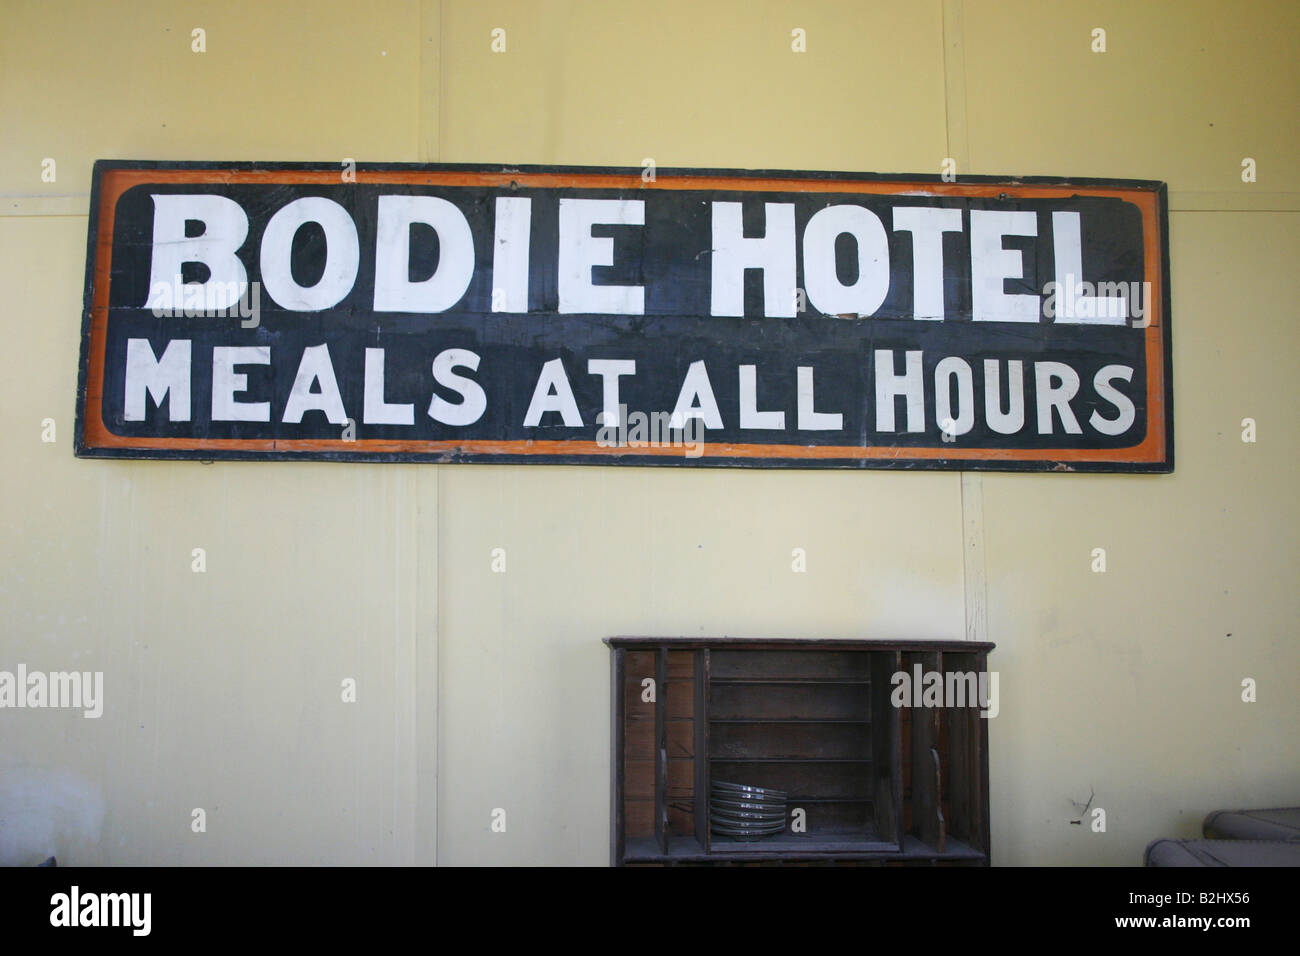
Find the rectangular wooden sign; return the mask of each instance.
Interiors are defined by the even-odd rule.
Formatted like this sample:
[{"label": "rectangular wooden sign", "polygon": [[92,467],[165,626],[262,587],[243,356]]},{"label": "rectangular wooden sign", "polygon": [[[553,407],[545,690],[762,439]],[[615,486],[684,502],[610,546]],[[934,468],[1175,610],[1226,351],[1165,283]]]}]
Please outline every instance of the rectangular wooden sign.
[{"label": "rectangular wooden sign", "polygon": [[86,457],[306,459],[1168,472],[1173,466],[1166,189],[1159,182],[873,175],[851,173],[410,165],[177,163],[101,161],[95,165],[88,244],[76,449]]}]

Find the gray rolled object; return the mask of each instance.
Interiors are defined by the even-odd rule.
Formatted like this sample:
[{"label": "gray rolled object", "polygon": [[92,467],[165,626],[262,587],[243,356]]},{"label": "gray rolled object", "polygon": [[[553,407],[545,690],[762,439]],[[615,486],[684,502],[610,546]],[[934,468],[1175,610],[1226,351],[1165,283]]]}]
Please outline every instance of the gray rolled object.
[{"label": "gray rolled object", "polygon": [[1300,807],[1252,810],[1220,810],[1212,812],[1205,818],[1202,828],[1204,837],[1211,839],[1240,840],[1265,840],[1300,841]]},{"label": "gray rolled object", "polygon": [[1149,843],[1144,852],[1144,865],[1151,867],[1289,867],[1300,866],[1300,842],[1253,840],[1181,840],[1161,838]]}]

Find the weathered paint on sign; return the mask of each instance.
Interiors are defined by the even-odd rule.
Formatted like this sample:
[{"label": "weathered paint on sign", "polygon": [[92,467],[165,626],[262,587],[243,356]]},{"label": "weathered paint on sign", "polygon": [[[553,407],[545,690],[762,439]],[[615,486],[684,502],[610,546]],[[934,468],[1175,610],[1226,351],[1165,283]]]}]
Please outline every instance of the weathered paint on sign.
[{"label": "weathered paint on sign", "polygon": [[470,461],[1124,471],[1171,471],[1173,464],[1166,192],[1161,183],[770,172],[467,167],[101,162],[94,168],[76,444],[82,456]]}]

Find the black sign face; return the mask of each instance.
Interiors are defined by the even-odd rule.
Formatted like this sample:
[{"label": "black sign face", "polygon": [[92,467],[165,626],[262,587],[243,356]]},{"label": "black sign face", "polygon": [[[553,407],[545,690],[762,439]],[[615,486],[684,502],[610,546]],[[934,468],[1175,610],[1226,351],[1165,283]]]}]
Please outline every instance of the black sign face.
[{"label": "black sign face", "polygon": [[94,167],[76,453],[94,457],[326,459],[1164,472],[1173,467],[1166,195],[1161,183],[876,176],[859,174],[271,164],[101,163]]}]

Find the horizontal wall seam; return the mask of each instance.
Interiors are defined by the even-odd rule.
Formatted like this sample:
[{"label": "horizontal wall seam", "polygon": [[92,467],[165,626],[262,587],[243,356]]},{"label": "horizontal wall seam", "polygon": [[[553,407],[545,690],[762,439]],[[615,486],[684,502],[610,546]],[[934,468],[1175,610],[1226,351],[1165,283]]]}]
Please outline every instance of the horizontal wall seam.
[{"label": "horizontal wall seam", "polygon": [[[1170,193],[1169,206],[1171,212],[1289,212],[1300,211],[1300,192],[1273,192],[1248,195],[1237,192],[1213,192],[1178,191]],[[53,196],[0,196],[0,217],[44,217],[89,216],[89,193]]]}]

